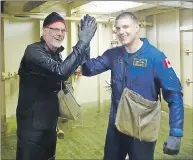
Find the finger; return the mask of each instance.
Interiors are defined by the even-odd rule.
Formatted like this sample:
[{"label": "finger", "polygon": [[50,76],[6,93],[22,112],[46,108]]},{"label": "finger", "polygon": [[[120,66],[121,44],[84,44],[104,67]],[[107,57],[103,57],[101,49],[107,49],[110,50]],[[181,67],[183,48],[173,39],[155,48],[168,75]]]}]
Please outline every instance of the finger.
[{"label": "finger", "polygon": [[86,15],[82,18],[84,19],[80,19],[82,20],[81,23],[85,25],[86,19]]},{"label": "finger", "polygon": [[88,15],[87,20],[87,24],[89,27],[91,20],[91,16]]},{"label": "finger", "polygon": [[91,20],[92,23],[96,23],[96,18],[94,17],[92,17]]},{"label": "finger", "polygon": [[95,31],[97,28],[97,24],[95,22],[91,22],[93,23],[89,25],[93,32],[95,32]]},{"label": "finger", "polygon": [[80,22],[82,26],[84,23],[83,19],[82,18]]},{"label": "finger", "polygon": [[79,23],[78,25],[78,33],[82,32],[81,31],[81,27]]},{"label": "finger", "polygon": [[86,14],[83,19],[84,20],[84,24],[87,18]]},{"label": "finger", "polygon": [[80,22],[81,28],[81,30],[83,30],[84,24],[83,20],[82,18]]},{"label": "finger", "polygon": [[97,23],[94,21],[96,21],[94,17],[90,17],[88,24],[89,26],[93,24],[93,23]]},{"label": "finger", "polygon": [[89,26],[90,26],[94,28],[96,26],[97,26],[96,20],[92,20]]},{"label": "finger", "polygon": [[91,17],[92,19],[92,20],[96,21],[96,18],[95,17]]},{"label": "finger", "polygon": [[96,27],[97,23],[96,25],[96,20],[92,18],[88,25],[89,25],[89,26],[92,30]]},{"label": "finger", "polygon": [[94,35],[97,29],[97,25],[95,25],[94,31]]},{"label": "finger", "polygon": [[90,17],[87,13],[84,19],[84,23],[87,27],[88,25],[88,24]]},{"label": "finger", "polygon": [[168,149],[167,146],[167,142],[164,142],[163,147],[163,153],[166,154],[167,154]]},{"label": "finger", "polygon": [[163,153],[166,154],[168,154],[168,148],[164,147],[163,149]]},{"label": "finger", "polygon": [[97,27],[96,25],[93,29],[93,36],[94,36],[97,29]]}]

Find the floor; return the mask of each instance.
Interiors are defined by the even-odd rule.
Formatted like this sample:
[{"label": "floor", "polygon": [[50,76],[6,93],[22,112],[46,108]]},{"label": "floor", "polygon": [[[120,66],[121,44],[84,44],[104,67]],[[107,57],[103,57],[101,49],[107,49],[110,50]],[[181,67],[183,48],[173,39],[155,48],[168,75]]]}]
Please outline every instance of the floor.
[{"label": "floor", "polygon": [[[61,130],[63,130],[64,134],[64,139],[58,139],[56,157],[57,160],[81,159],[82,160],[89,159],[87,160],[102,159],[103,157],[103,153],[106,131],[108,121],[109,103],[105,103],[99,107],[93,104],[85,105],[83,111],[83,118],[75,122],[73,121],[64,122],[61,120],[59,125]],[[160,137],[157,143],[155,154],[155,160],[162,159],[164,160],[169,159],[180,160],[185,159],[189,160],[193,159],[193,110],[186,108],[185,113],[184,136],[182,140],[181,149],[179,155],[175,156],[167,156],[162,153],[162,146],[164,141],[168,135],[168,116],[167,112],[168,110],[166,106],[163,106],[162,119]],[[16,128],[15,117],[11,117],[7,119],[7,131],[1,135],[1,156],[2,160],[15,159],[16,143]]]}]

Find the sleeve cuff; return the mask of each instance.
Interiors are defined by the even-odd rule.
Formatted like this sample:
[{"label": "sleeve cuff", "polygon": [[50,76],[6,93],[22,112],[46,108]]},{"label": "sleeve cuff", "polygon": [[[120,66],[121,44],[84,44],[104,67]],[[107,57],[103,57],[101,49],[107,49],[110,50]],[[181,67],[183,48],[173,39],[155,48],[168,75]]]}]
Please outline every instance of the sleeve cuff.
[{"label": "sleeve cuff", "polygon": [[170,136],[179,137],[183,137],[183,131],[180,129],[176,128],[172,128],[171,130],[170,128],[170,133],[169,134]]}]

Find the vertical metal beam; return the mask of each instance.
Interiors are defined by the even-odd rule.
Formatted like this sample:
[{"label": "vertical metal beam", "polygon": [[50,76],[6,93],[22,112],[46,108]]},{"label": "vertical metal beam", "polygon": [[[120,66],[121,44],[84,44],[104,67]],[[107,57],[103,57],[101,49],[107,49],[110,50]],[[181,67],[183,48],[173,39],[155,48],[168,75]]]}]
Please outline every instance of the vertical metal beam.
[{"label": "vertical metal beam", "polygon": [[[97,83],[98,97],[98,107],[100,108],[98,108],[100,111],[101,102],[102,104],[101,97],[101,88],[100,77],[101,77],[99,73],[97,76]],[[102,24],[98,24],[97,35],[97,56],[99,56],[99,54],[100,48],[99,50],[100,44],[100,32],[102,29]]]},{"label": "vertical metal beam", "polygon": [[[6,112],[5,97],[5,81],[1,81],[1,130],[2,128],[1,132],[5,132],[6,128]],[[1,27],[2,25],[1,30],[1,54],[2,52],[1,57],[1,64],[2,72],[5,72],[5,66],[4,51],[4,21],[6,20],[2,19],[1,20]]]},{"label": "vertical metal beam", "polygon": [[[71,21],[66,21],[68,34],[67,37],[67,53],[69,54],[71,51],[72,43],[71,40],[72,42],[71,35],[72,37],[71,30]],[[69,4],[66,11],[66,15],[67,17],[71,17],[71,4]]]},{"label": "vertical metal beam", "polygon": [[155,15],[153,15],[153,26],[155,38],[155,44],[157,48],[159,44],[158,43],[158,39],[157,26],[157,16]]},{"label": "vertical metal beam", "polygon": [[184,79],[183,78],[183,76],[182,72],[183,74],[182,69],[182,61],[181,57],[182,59],[181,54],[181,44],[180,39],[181,41],[180,32],[180,10],[177,10],[175,11],[176,15],[176,33],[177,37],[176,41],[177,43],[175,47],[177,47],[178,51],[178,53],[176,54],[180,55],[180,72],[179,77],[180,75],[180,80]]},{"label": "vertical metal beam", "polygon": [[[66,21],[67,31],[67,56],[71,53],[72,47],[72,37],[71,39],[72,34],[71,30],[72,24],[71,26],[71,21]],[[67,17],[71,17],[71,11],[72,7],[71,3],[69,3],[66,9],[66,15]],[[73,87],[74,85],[74,80],[75,78],[73,74],[69,79],[69,80],[72,84]]]}]

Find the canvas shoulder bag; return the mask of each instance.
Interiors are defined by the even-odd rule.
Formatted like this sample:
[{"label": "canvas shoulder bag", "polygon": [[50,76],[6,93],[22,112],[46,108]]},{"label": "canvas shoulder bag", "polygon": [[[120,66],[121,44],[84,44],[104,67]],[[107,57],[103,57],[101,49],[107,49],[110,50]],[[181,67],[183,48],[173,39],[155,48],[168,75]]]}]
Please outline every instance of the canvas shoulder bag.
[{"label": "canvas shoulder bag", "polygon": [[[125,87],[125,81],[124,79],[123,86],[123,90],[120,101],[118,105],[117,113],[115,123],[117,129],[121,132],[127,135],[131,136],[140,140],[143,141],[151,142],[157,140],[159,133],[160,128],[161,110],[161,105],[160,101],[155,101],[155,102],[147,100],[137,93]],[[123,63],[123,69],[125,70],[124,65]],[[125,75],[125,71],[123,72]]]},{"label": "canvas shoulder bag", "polygon": [[73,89],[70,83],[66,82],[64,82],[65,86],[65,88],[62,87],[62,83],[63,83],[61,80],[61,90],[58,92],[57,97],[58,95],[59,105],[59,117],[65,118],[71,120],[76,120],[80,118],[82,114],[81,106],[79,105],[74,97],[73,93]]}]

